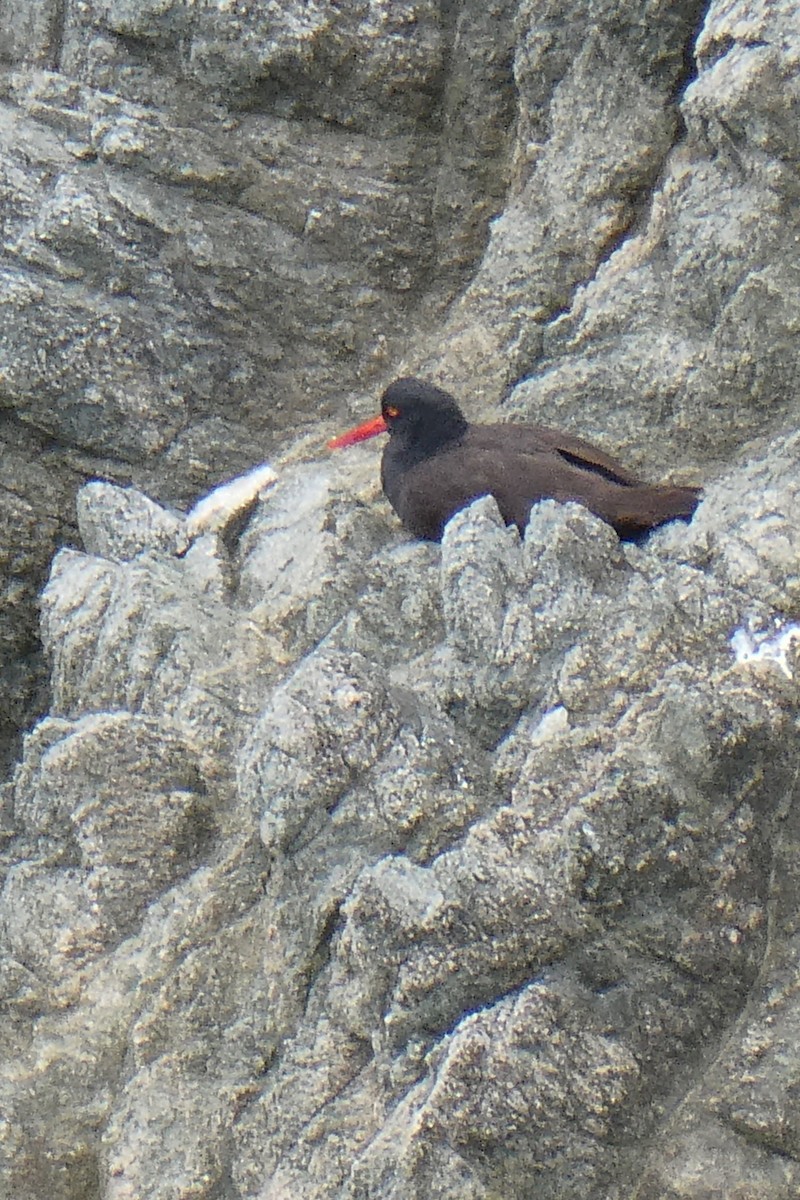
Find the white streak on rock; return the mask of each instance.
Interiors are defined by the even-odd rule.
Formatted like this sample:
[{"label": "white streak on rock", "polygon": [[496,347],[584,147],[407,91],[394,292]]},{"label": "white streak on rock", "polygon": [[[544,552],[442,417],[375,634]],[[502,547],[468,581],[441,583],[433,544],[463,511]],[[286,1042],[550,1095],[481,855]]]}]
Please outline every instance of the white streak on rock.
[{"label": "white streak on rock", "polygon": [[198,502],[188,514],[186,530],[189,540],[193,540],[201,534],[221,531],[228,523],[230,519],[250,503],[265,489],[273,484],[279,477],[269,464],[263,464],[244,475],[240,476],[217,488]]},{"label": "white streak on rock", "polygon": [[794,677],[787,656],[795,643],[800,643],[800,625],[794,623],[779,630],[770,636],[765,632],[758,633],[741,628],[736,630],[730,638],[730,644],[737,665],[745,665],[756,662],[773,662],[789,680]]}]

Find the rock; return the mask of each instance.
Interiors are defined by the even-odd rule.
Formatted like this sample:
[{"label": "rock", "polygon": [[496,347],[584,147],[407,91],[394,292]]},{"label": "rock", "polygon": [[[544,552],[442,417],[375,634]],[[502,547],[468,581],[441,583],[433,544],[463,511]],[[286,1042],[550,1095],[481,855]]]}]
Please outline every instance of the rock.
[{"label": "rock", "polygon": [[[697,8],[522,5],[204,6],[112,0],[60,10],[23,3],[0,14],[6,57],[0,115],[4,336],[0,347],[2,731],[14,775],[0,789],[1,1175],[16,1200],[197,1196],[215,1200],[433,1200],[784,1197],[797,1194],[796,873],[798,543],[795,24],[786,6],[711,5],[698,28]],[[372,407],[384,381],[414,370],[461,395],[471,418],[539,418],[603,442],[650,479],[668,474],[705,485],[698,513],[630,546],[580,506],[540,503],[522,540],[485,497],[454,517],[440,546],[409,542],[379,492],[375,446],[332,460],[320,451],[325,434]]]},{"label": "rock", "polygon": [[124,489],[96,480],[83,488],[79,494],[77,504],[78,528],[86,551],[90,554],[120,562],[127,562],[148,551],[157,550],[168,553],[176,547],[183,523],[179,517],[170,513],[134,489]]}]

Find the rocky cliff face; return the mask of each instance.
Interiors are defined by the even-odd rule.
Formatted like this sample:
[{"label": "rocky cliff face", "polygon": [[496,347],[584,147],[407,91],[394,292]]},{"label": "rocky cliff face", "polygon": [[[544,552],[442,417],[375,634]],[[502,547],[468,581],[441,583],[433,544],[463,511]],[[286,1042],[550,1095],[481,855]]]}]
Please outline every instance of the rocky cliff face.
[{"label": "rocky cliff face", "polygon": [[[311,1200],[788,1198],[800,1191],[796,969],[800,491],[796,426],[800,289],[797,86],[800,28],[793,5],[393,4],[57,4],[0,5],[4,38],[0,130],[3,334],[0,343],[2,712],[9,780],[0,794],[1,1191],[18,1200]],[[446,385],[473,417],[547,420],[602,442],[644,473],[706,484],[698,515],[630,547],[579,506],[538,505],[523,542],[483,499],[451,521],[441,547],[409,541],[378,492],[376,450],[326,456],[324,436],[373,406],[384,382],[408,370]],[[186,519],[180,511],[215,483],[268,459],[273,468]]]}]

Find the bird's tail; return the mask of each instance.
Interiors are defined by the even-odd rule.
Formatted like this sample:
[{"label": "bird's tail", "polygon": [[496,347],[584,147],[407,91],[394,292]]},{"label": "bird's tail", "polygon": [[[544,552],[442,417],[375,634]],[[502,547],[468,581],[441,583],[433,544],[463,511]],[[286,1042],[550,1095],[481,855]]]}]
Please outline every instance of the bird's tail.
[{"label": "bird's tail", "polygon": [[650,530],[675,519],[690,521],[702,495],[702,489],[688,486],[668,485],[640,485],[627,488],[619,498],[617,509],[610,521],[621,538],[631,540],[640,538]]}]

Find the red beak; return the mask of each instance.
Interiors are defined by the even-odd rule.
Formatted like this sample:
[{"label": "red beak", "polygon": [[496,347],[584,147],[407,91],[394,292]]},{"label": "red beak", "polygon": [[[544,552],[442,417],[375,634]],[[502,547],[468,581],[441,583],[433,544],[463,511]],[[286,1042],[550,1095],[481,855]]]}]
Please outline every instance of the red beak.
[{"label": "red beak", "polygon": [[330,440],[327,444],[329,449],[335,449],[344,448],[378,435],[387,431],[386,421],[383,416],[379,415]]}]

